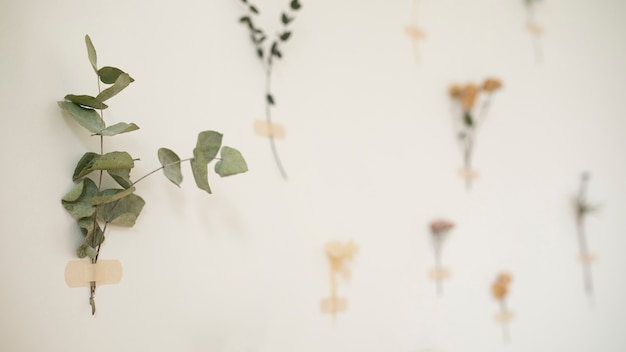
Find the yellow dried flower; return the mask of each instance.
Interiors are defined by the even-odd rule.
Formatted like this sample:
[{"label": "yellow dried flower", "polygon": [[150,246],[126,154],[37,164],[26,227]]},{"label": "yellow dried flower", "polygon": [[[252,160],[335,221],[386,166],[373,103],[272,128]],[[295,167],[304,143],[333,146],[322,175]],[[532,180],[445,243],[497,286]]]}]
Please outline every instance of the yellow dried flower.
[{"label": "yellow dried flower", "polygon": [[478,87],[475,85],[470,83],[463,87],[460,97],[461,97],[461,102],[464,110],[467,111],[471,110],[474,105],[478,92]]},{"label": "yellow dried flower", "polygon": [[483,90],[488,92],[492,92],[502,87],[502,83],[500,80],[493,78],[489,78],[484,81],[482,88]]},{"label": "yellow dried flower", "polygon": [[508,287],[512,279],[511,274],[505,272],[500,274],[499,274],[491,288],[493,294],[496,299],[501,300],[505,298],[508,293]]},{"label": "yellow dried flower", "polygon": [[454,84],[449,87],[449,95],[453,98],[458,98],[461,96],[461,92],[462,90],[460,86],[456,84]]}]

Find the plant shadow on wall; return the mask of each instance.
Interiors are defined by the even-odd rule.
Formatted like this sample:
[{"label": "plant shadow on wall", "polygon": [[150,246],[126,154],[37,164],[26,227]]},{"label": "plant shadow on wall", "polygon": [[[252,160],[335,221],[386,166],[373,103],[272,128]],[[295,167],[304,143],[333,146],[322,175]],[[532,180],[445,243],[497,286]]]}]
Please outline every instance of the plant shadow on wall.
[{"label": "plant shadow on wall", "polygon": [[[76,184],[62,199],[63,206],[76,221],[83,237],[83,241],[78,247],[76,253],[79,258],[88,257],[93,265],[98,263],[101,248],[109,225],[133,227],[145,204],[143,199],[135,193],[137,184],[152,174],[162,170],[166,178],[179,187],[182,182],[181,162],[189,162],[196,185],[208,193],[212,193],[208,180],[208,164],[217,159],[214,168],[215,172],[222,177],[247,172],[247,165],[241,153],[236,149],[222,145],[222,134],[214,131],[203,131],[199,133],[192,158],[182,159],[170,149],[160,148],[157,153],[160,167],[133,181],[130,175],[136,160],[128,152],[122,151],[105,152],[104,144],[105,138],[134,131],[140,129],[136,124],[122,122],[107,126],[104,120],[104,113],[108,107],[105,103],[130,85],[134,80],[129,74],[117,68],[109,66],[98,68],[96,51],[89,36],[85,36],[89,61],[96,75],[98,90],[97,96],[68,94],[58,105],[68,115],[100,141],[100,149],[98,153],[86,152],[79,161],[75,168],[72,179]],[[93,315],[96,311],[95,296],[97,281],[91,281],[89,301]],[[105,183],[115,185],[107,189]],[[109,85],[103,90],[101,84]],[[105,180],[106,173],[109,177]]]},{"label": "plant shadow on wall", "polygon": [[257,132],[268,137],[273,156],[280,173],[284,179],[287,179],[287,174],[277,150],[275,140],[284,136],[284,132],[280,126],[272,122],[271,109],[276,104],[276,100],[271,91],[271,80],[272,72],[275,60],[283,58],[281,48],[282,44],[289,40],[292,35],[292,30],[288,28],[289,24],[295,19],[294,15],[296,11],[300,10],[301,6],[298,0],[292,0],[289,7],[291,11],[281,13],[280,20],[282,27],[281,31],[275,34],[275,36],[272,40],[268,40],[268,33],[254,24],[254,17],[260,13],[257,7],[249,3],[248,0],[241,0],[247,8],[248,14],[238,20],[249,28],[251,40],[255,47],[257,56],[261,60],[265,73],[266,83],[265,81],[266,119],[265,123],[257,124]]},{"label": "plant shadow on wall", "polygon": [[466,189],[471,190],[472,180],[476,178],[477,174],[472,168],[472,158],[475,147],[478,127],[484,122],[488,108],[491,102],[492,94],[501,88],[502,84],[500,80],[493,78],[489,78],[484,81],[482,85],[477,85],[473,83],[468,83],[462,86],[454,84],[449,88],[449,94],[453,100],[454,104],[456,118],[454,120],[457,131],[457,137],[462,149],[464,165],[459,174],[465,179]]}]

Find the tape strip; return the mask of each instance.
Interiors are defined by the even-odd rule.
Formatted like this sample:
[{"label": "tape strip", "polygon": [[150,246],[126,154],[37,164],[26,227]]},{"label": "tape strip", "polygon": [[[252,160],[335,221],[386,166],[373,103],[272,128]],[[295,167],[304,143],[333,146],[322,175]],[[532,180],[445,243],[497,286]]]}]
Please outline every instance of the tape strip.
[{"label": "tape strip", "polygon": [[122,267],[119,260],[100,260],[95,264],[85,260],[78,260],[68,262],[65,268],[65,281],[69,288],[82,287],[89,287],[93,281],[98,285],[116,284],[120,282],[122,277]]},{"label": "tape strip", "polygon": [[462,178],[467,179],[473,180],[478,178],[478,175],[476,171],[470,169],[462,168],[460,169],[459,170],[459,174]]},{"label": "tape strip", "polygon": [[513,320],[514,316],[514,312],[509,310],[505,310],[498,313],[494,315],[494,319],[497,323],[501,324],[505,324]]},{"label": "tape strip", "polygon": [[434,268],[430,270],[429,275],[430,279],[435,281],[448,279],[451,275],[450,270],[446,268],[436,269],[438,268]]},{"label": "tape strip", "polygon": [[591,263],[597,260],[598,259],[597,255],[596,255],[592,253],[582,253],[577,256],[577,258],[580,262],[585,263]]},{"label": "tape strip", "polygon": [[259,120],[254,121],[254,129],[257,135],[267,137],[271,136],[276,139],[285,139],[285,131],[282,125],[274,123],[269,123],[265,121]]},{"label": "tape strip", "polygon": [[330,297],[332,298],[325,298],[321,300],[320,304],[320,308],[321,312],[331,314],[339,312],[346,311],[347,309],[347,298]]}]

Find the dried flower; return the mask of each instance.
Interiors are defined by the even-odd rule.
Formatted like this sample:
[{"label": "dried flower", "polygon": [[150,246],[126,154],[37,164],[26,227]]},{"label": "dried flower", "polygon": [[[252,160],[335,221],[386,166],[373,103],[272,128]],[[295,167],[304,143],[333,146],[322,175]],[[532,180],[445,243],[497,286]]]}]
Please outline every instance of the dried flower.
[{"label": "dried flower", "polygon": [[463,88],[461,92],[461,103],[463,107],[464,111],[468,111],[472,109],[479,91],[477,86],[473,84],[469,83],[471,84],[468,84],[464,87]]},{"label": "dried flower", "polygon": [[441,235],[446,233],[446,232],[454,227],[453,223],[446,220],[437,220],[432,222],[431,221],[430,227],[433,234],[434,235]]},{"label": "dried flower", "polygon": [[502,87],[502,84],[500,80],[492,78],[489,78],[484,81],[482,88],[483,90],[488,92],[492,92]]},{"label": "dried flower", "polygon": [[493,284],[491,288],[492,288],[492,292],[495,298],[499,300],[503,300],[508,293],[508,286],[512,280],[512,276],[507,273],[501,273]]},{"label": "dried flower", "polygon": [[462,90],[460,86],[456,84],[454,84],[449,87],[449,95],[453,98],[458,98],[461,96],[461,92]]}]

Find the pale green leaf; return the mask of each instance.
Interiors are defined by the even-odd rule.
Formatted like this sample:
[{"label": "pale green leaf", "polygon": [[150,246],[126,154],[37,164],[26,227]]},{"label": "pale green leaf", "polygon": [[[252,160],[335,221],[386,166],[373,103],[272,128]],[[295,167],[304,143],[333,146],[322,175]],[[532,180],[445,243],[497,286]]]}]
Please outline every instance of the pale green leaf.
[{"label": "pale green leaf", "polygon": [[126,152],[118,152],[116,151],[101,155],[91,152],[85,153],[78,163],[74,171],[73,180],[75,181],[83,177],[96,170],[109,170],[130,169],[134,167],[134,162],[131,156]]},{"label": "pale green leaf", "polygon": [[103,191],[102,195],[94,197],[90,200],[92,205],[97,206],[103,204],[111,203],[127,196],[133,193],[137,189],[134,187],[130,187],[130,188],[120,191],[110,195],[104,195],[107,190]]},{"label": "pale green leaf", "polygon": [[[205,191],[210,194],[212,193],[208,182],[208,164],[204,162],[201,162],[194,158],[190,162],[191,167],[192,171],[197,187]],[[194,154],[195,157],[195,151]]]},{"label": "pale green leaf", "polygon": [[207,164],[213,160],[219,151],[221,146],[222,140],[223,135],[217,132],[213,131],[201,131],[198,136],[196,147],[194,150],[194,159],[199,162]]},{"label": "pale green leaf", "polygon": [[[100,68],[97,72],[100,79],[103,83],[108,84],[113,84],[121,74],[125,73],[125,72],[115,67],[107,66]],[[130,77],[130,82],[134,82],[134,78]]]},{"label": "pale green leaf", "polygon": [[130,76],[126,73],[121,73],[118,77],[113,85],[106,89],[100,92],[96,98],[97,99],[103,102],[115,96],[129,85],[131,81]]},{"label": "pale green leaf", "polygon": [[87,244],[87,243],[83,242],[77,249],[76,252],[77,256],[82,259],[83,258],[88,257],[92,259],[94,258],[97,253],[97,252],[94,248]]},{"label": "pale green leaf", "polygon": [[84,106],[96,109],[106,109],[108,106],[99,100],[92,96],[86,95],[77,95],[69,94],[64,97],[65,101],[66,100],[82,106]]},{"label": "pale green leaf", "polygon": [[183,182],[183,176],[181,170],[180,159],[176,153],[169,149],[165,148],[160,148],[158,151],[158,158],[160,162],[163,167],[163,172],[166,177],[173,183],[178,186]]},{"label": "pale green leaf", "polygon": [[130,169],[110,169],[112,170],[107,170],[107,173],[121,186],[126,189],[131,187],[132,186],[132,182],[130,180]]},{"label": "pale green leaf", "polygon": [[87,46],[88,57],[92,67],[93,67],[94,71],[98,72],[97,63],[97,56],[95,48],[88,34],[85,37],[86,46]]},{"label": "pale green leaf", "polygon": [[106,153],[95,160],[91,166],[91,170],[100,170],[123,169],[132,169],[134,166],[134,162],[131,156],[126,152],[122,152],[116,151],[114,152]]},{"label": "pale green leaf", "polygon": [[104,136],[113,136],[119,134],[130,132],[136,130],[140,129],[139,128],[136,124],[132,123],[129,123],[121,122],[116,124],[106,127],[108,128],[103,129],[100,134]]},{"label": "pale green leaf", "polygon": [[[140,197],[135,194],[131,194],[115,202],[99,205],[97,213],[99,218],[104,221],[116,225],[130,227],[134,226],[136,220],[146,202]],[[109,189],[104,191],[102,195],[105,196],[113,195],[124,190]]]},{"label": "pale green leaf", "polygon": [[73,117],[75,121],[92,133],[98,133],[105,128],[105,124],[101,117],[95,110],[87,108],[82,107],[74,103],[62,101],[63,102],[57,102],[60,108],[68,113]]},{"label": "pale green leaf", "polygon": [[233,148],[224,145],[220,152],[221,160],[218,161],[215,166],[215,172],[222,177],[229,176],[241,173],[248,171],[248,168],[244,158],[239,151]]},{"label": "pale green leaf", "polygon": [[74,171],[73,177],[73,181],[76,181],[81,178],[93,171],[92,166],[96,159],[100,157],[100,155],[96,153],[90,152],[86,152],[81,158],[77,164]]},{"label": "pale green leaf", "polygon": [[97,187],[91,179],[85,178],[79,183],[62,198],[62,205],[74,219],[79,219],[92,216],[97,208],[91,204],[91,199],[97,195],[98,191]]}]

